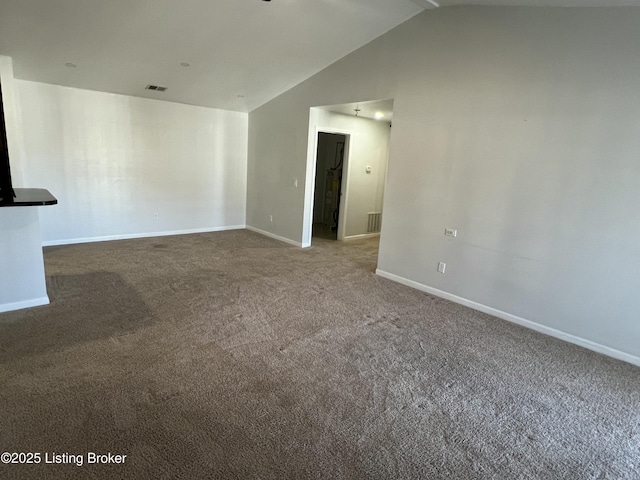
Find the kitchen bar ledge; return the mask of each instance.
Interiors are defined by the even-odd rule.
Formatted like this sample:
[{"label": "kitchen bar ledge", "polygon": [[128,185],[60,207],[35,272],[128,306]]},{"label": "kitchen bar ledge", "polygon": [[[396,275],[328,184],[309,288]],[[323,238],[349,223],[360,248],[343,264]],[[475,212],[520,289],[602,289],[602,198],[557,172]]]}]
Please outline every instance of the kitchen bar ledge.
[{"label": "kitchen bar ledge", "polygon": [[15,197],[8,197],[4,198],[0,197],[0,207],[14,207],[37,206],[43,206],[54,205],[58,203],[57,199],[46,189],[32,188],[14,188]]}]

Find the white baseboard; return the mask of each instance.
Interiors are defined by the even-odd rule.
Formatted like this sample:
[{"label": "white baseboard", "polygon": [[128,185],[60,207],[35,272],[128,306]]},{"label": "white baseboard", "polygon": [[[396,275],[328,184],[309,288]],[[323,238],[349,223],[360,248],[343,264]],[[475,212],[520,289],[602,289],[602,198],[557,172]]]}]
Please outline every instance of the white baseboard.
[{"label": "white baseboard", "polygon": [[[363,234],[348,236],[343,238],[341,241],[345,241],[347,242],[351,241],[360,240],[373,237],[377,237],[381,236],[379,232],[375,233]],[[301,244],[302,249],[303,248],[307,248],[312,246],[311,242],[303,244]]]},{"label": "white baseboard", "polygon": [[260,234],[280,241],[288,244],[296,246],[302,248],[302,242],[297,242],[281,236],[262,230],[252,226],[246,225],[246,229]]},{"label": "white baseboard", "polygon": [[244,225],[235,225],[233,226],[227,226],[181,230],[141,233],[133,234],[115,235],[96,237],[79,238],[71,239],[44,241],[42,242],[42,246],[53,246],[97,242],[128,239],[144,238],[179,235],[201,233],[206,233],[222,231],[242,229],[247,227]]},{"label": "white baseboard", "polygon": [[28,308],[39,306],[46,305],[50,303],[48,296],[33,299],[19,302],[4,304],[0,304],[0,313],[23,309]]},{"label": "white baseboard", "polygon": [[416,282],[382,270],[377,269],[375,274],[396,282],[453,302],[460,304],[496,317],[522,326],[605,355],[640,367],[640,357],[635,356],[589,340],[525,319],[491,307],[469,300],[435,288]]},{"label": "white baseboard", "polygon": [[380,235],[380,231],[375,233],[359,234],[357,235],[345,236],[342,241],[346,241],[359,240],[374,237],[379,237]]}]

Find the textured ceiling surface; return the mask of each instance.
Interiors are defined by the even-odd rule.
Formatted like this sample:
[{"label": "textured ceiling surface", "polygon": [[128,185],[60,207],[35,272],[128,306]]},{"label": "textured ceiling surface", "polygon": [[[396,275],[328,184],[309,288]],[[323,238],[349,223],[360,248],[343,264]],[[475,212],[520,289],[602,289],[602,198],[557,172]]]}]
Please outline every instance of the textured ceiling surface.
[{"label": "textured ceiling surface", "polygon": [[[0,0],[0,55],[12,56],[16,78],[79,88],[160,99],[177,102],[246,112],[254,109],[311,76],[342,57],[424,10],[433,7],[429,0],[275,0],[268,2],[257,0],[59,0]],[[461,5],[600,6],[640,6],[639,0],[436,0],[442,7]],[[149,84],[167,87],[165,92],[144,90]]]},{"label": "textured ceiling surface", "polygon": [[[12,56],[16,78],[81,88],[153,98],[238,111],[250,111],[311,76],[342,57],[424,10],[410,0],[275,0],[271,2],[256,0],[108,0],[0,0],[0,55]],[[163,93],[144,90],[148,84],[168,87]]]},{"label": "textured ceiling surface", "polygon": [[635,7],[640,6],[640,0],[436,0],[441,7],[450,6],[472,5],[491,6],[519,6],[542,7]]}]

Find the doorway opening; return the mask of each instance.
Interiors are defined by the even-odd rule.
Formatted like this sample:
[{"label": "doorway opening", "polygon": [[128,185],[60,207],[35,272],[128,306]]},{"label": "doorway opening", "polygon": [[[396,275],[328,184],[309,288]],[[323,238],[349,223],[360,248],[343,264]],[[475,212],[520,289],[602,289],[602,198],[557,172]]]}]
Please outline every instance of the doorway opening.
[{"label": "doorway opening", "polygon": [[340,215],[343,184],[343,177],[346,173],[345,164],[345,148],[347,140],[347,135],[338,133],[318,132],[317,143],[313,220],[312,233],[313,237],[331,240],[337,240],[340,223]]},{"label": "doorway opening", "polygon": [[372,237],[380,237],[384,229],[383,212],[384,196],[390,141],[393,99],[314,107],[310,107],[302,234],[302,248],[311,247],[313,237],[319,240],[327,238],[340,241],[362,240]]}]

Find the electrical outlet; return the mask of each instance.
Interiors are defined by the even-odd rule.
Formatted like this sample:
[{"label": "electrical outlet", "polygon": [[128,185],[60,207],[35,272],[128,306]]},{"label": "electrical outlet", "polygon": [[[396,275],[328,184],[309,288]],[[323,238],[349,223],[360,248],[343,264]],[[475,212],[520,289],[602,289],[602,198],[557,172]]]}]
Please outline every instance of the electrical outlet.
[{"label": "electrical outlet", "polygon": [[294,183],[294,187],[297,188],[298,186],[298,179],[296,178],[293,183]]},{"label": "electrical outlet", "polygon": [[273,222],[273,215],[269,215],[269,222]]},{"label": "electrical outlet", "polygon": [[438,272],[442,273],[443,274],[445,273],[446,265],[447,264],[443,262],[439,262],[438,267]]},{"label": "electrical outlet", "polygon": [[445,235],[448,236],[453,237],[457,237],[457,230],[449,228],[445,228]]}]

